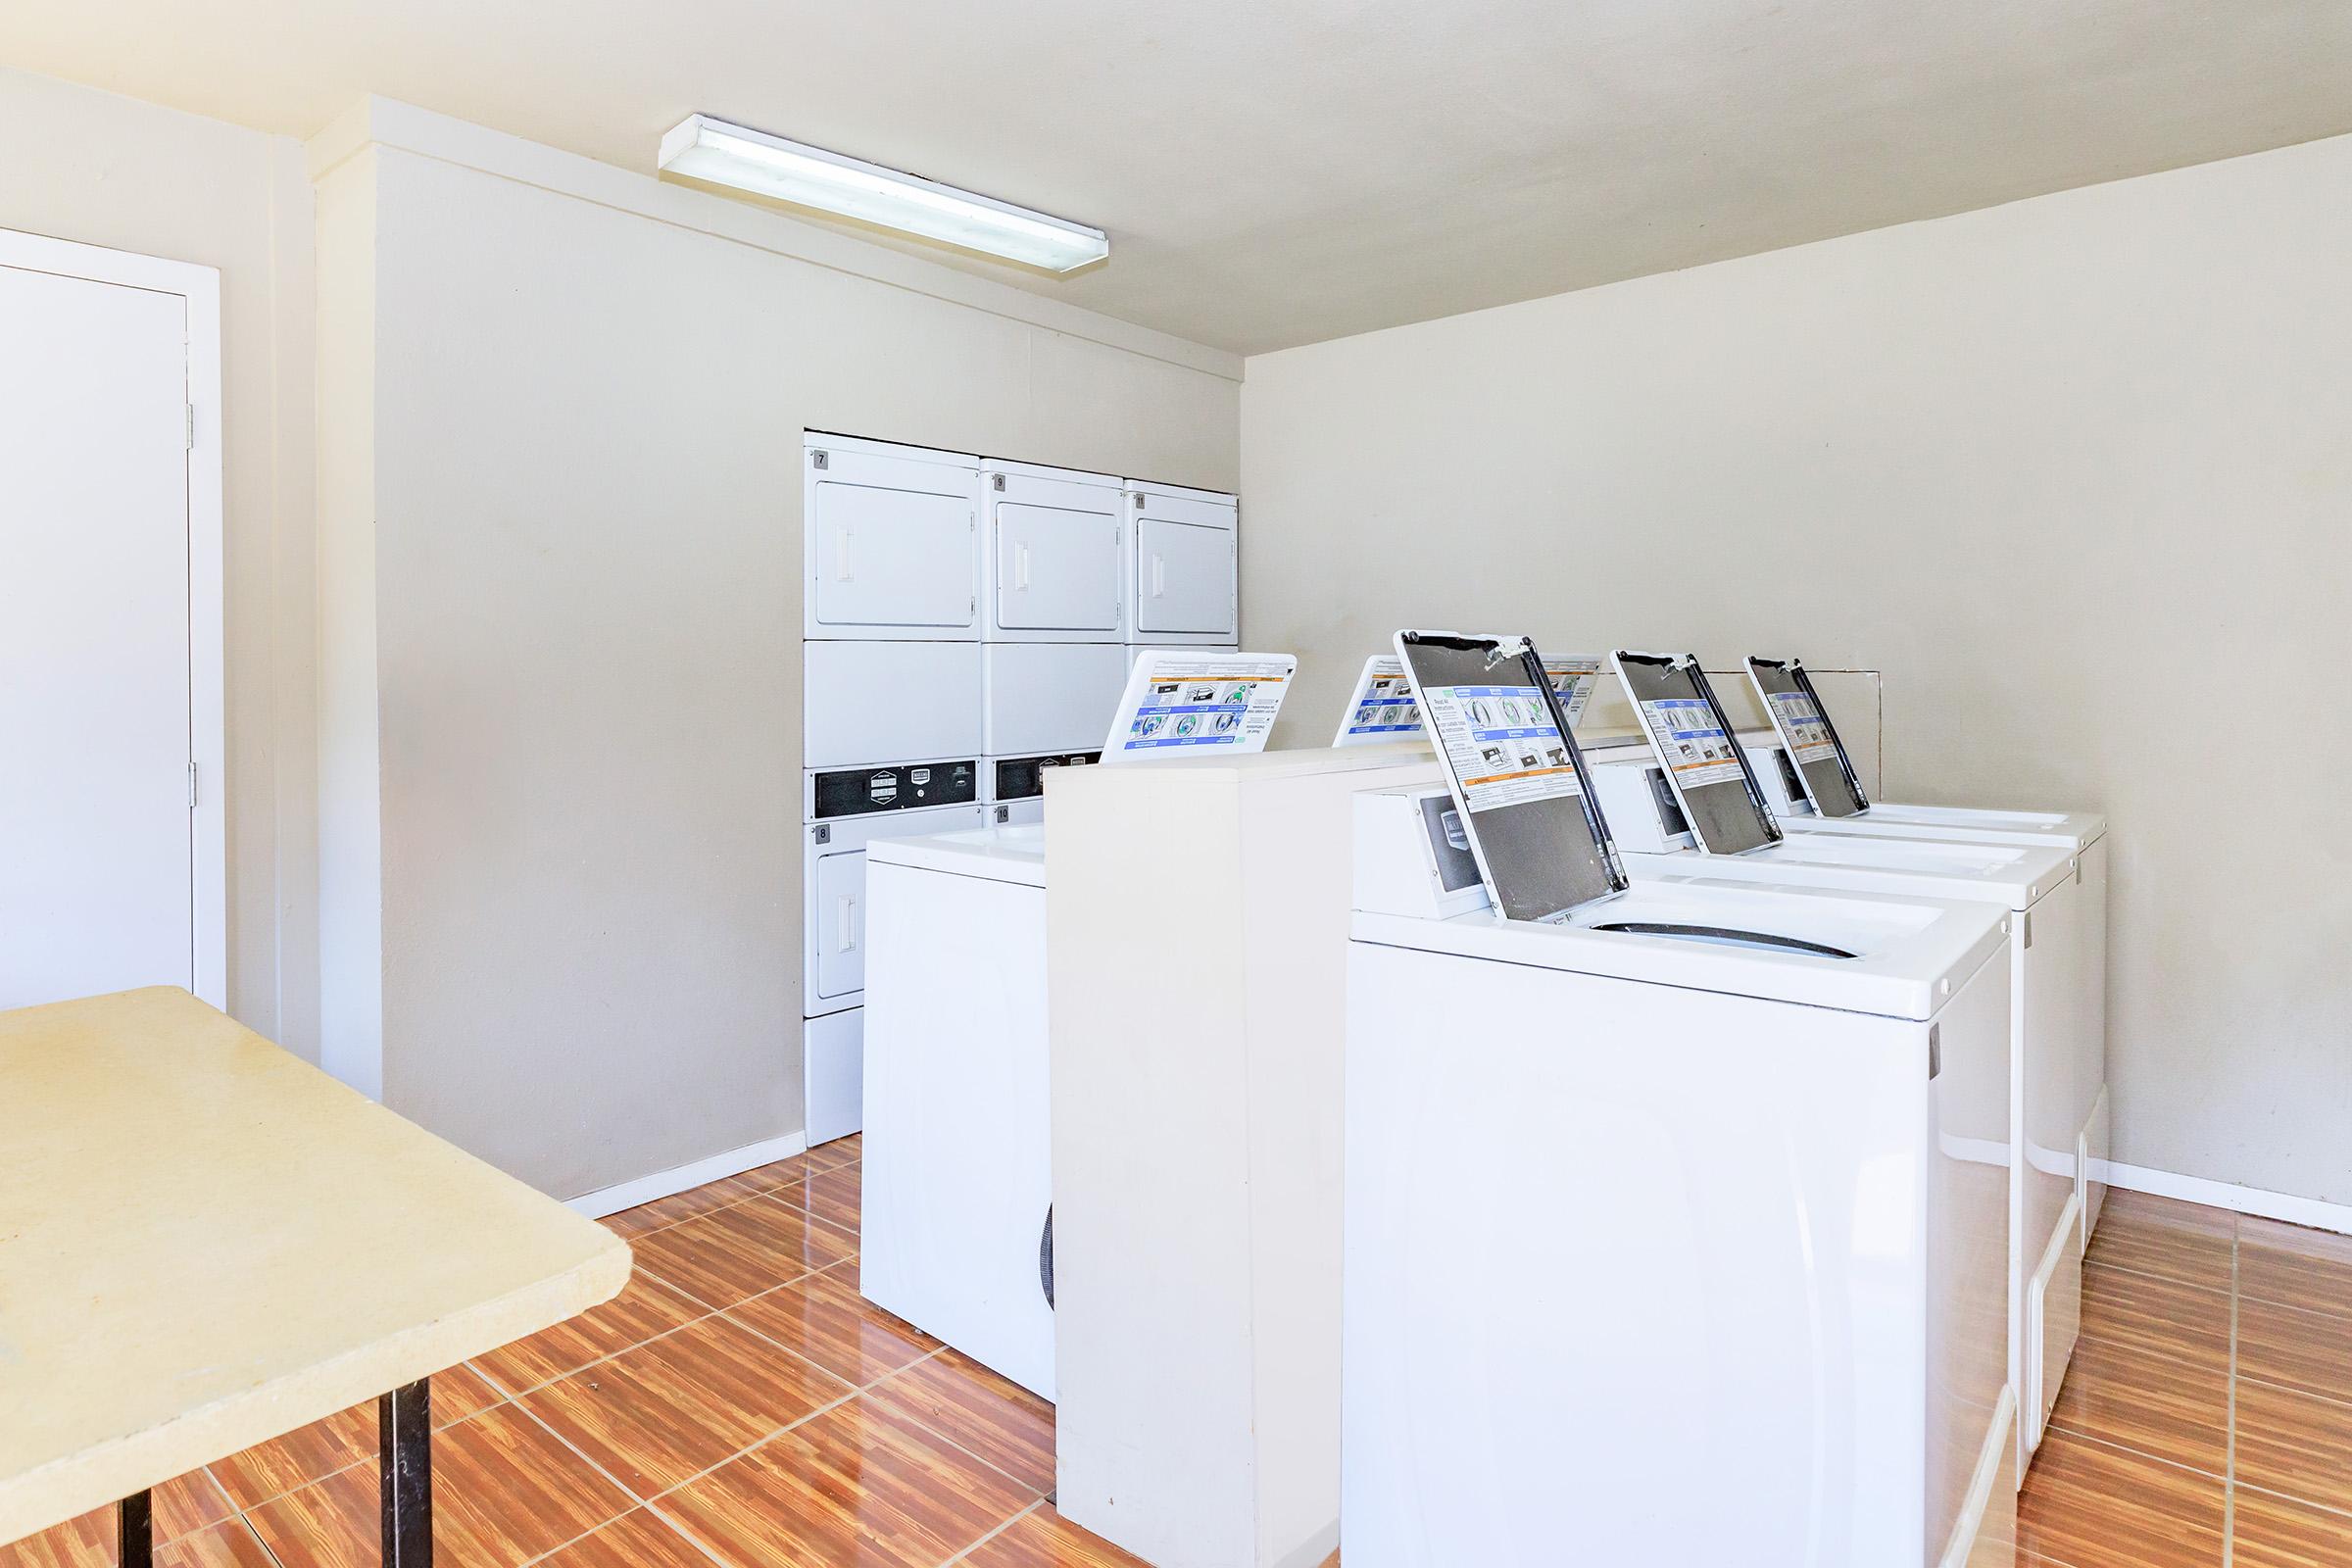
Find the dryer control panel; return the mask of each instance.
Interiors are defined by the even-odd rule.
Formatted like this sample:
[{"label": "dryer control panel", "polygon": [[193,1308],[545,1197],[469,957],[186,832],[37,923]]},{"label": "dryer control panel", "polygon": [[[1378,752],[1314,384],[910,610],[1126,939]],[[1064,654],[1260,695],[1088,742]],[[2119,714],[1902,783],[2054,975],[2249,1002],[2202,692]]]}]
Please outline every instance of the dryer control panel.
[{"label": "dryer control panel", "polygon": [[1086,765],[1101,762],[1101,751],[1082,752],[995,760],[992,800],[1001,803],[1043,796],[1045,771],[1055,767]]},{"label": "dryer control panel", "polygon": [[979,768],[976,759],[822,771],[811,775],[809,812],[811,820],[971,803],[978,799]]}]

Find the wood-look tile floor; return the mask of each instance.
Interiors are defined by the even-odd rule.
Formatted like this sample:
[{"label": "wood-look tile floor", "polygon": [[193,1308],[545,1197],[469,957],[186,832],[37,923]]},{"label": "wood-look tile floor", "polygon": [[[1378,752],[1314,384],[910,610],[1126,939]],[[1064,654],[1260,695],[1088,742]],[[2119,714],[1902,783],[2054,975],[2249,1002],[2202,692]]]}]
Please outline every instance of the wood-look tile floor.
[{"label": "wood-look tile floor", "polygon": [[[1134,1568],[1137,1560],[1061,1519],[1052,1507],[1054,1413],[1046,1403],[867,1303],[857,1294],[859,1147],[853,1139],[611,1218],[637,1250],[637,1275],[614,1302],[435,1378],[436,1542],[444,1568]],[[2019,1568],[2352,1568],[2352,1240],[2118,1191],[2090,1252],[2082,1345],[2020,1505]],[[164,1568],[372,1568],[376,1561],[374,1414],[370,1404],[233,1456],[158,1490],[155,1514]],[[99,1511],[0,1550],[0,1568],[105,1568],[115,1561],[111,1511]]]}]

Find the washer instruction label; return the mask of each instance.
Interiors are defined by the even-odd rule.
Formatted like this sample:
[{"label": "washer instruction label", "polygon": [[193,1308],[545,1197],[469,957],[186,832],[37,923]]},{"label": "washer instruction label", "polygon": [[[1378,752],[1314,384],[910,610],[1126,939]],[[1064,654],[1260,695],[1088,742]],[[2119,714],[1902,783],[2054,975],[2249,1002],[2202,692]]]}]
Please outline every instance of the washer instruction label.
[{"label": "washer instruction label", "polygon": [[1260,750],[1280,709],[1292,668],[1289,660],[1241,661],[1225,658],[1156,659],[1118,750],[1128,754],[1182,748],[1231,748],[1250,751]]},{"label": "washer instruction label", "polygon": [[[1414,737],[1426,729],[1422,710],[1398,659],[1378,656],[1370,661],[1335,744],[1339,746]],[[1571,728],[1578,723],[1593,692],[1603,662],[1597,658],[1545,659],[1545,674],[1559,698]]]},{"label": "washer instruction label", "polygon": [[1715,721],[1708,704],[1701,697],[1645,700],[1641,704],[1646,725],[1661,756],[1668,761],[1680,786],[1686,790],[1742,778],[1732,739]]},{"label": "washer instruction label", "polygon": [[1579,722],[1595,687],[1602,664],[1600,658],[1578,658],[1544,659],[1545,673],[1558,696],[1571,728]]},{"label": "washer instruction label", "polygon": [[1769,695],[1776,724],[1798,762],[1806,764],[1833,760],[1837,755],[1837,743],[1831,738],[1826,722],[1813,701],[1801,692],[1776,692]]},{"label": "washer instruction label", "polygon": [[1369,662],[1335,746],[1407,738],[1419,735],[1424,729],[1421,709],[1399,660],[1393,657],[1376,657]]},{"label": "washer instruction label", "polygon": [[1550,720],[1548,705],[1541,688],[1524,685],[1427,687],[1422,694],[1428,718],[1461,787],[1462,799],[1472,812],[1583,793],[1566,741]]}]

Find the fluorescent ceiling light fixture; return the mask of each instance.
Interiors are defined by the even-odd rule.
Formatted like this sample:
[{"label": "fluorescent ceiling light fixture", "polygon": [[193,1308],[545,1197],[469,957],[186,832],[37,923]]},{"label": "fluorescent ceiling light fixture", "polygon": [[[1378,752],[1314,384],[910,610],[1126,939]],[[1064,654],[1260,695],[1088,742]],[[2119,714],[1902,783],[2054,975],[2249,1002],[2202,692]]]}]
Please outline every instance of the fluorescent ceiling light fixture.
[{"label": "fluorescent ceiling light fixture", "polygon": [[1062,273],[1106,258],[1110,247],[1102,231],[811,146],[695,114],[674,127],[661,141],[660,168],[664,172],[732,187]]}]

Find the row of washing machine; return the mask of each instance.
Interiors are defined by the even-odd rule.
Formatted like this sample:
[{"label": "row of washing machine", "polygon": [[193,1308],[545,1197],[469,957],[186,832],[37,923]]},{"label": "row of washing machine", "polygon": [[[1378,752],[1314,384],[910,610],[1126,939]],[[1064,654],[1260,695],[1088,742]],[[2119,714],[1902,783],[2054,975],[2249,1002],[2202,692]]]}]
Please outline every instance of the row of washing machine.
[{"label": "row of washing machine", "polygon": [[[1519,640],[1410,632],[1368,669],[1342,719],[1340,743],[1425,733],[1447,783],[1359,796],[1348,1007],[1344,1441],[1330,1462],[1351,1565],[1555,1562],[1563,1517],[1592,1552],[1672,1561],[1959,1564],[2001,1545],[2014,1490],[2064,1371],[2103,1152],[2104,821],[2083,816],[1873,804],[1806,674],[1795,662],[1749,662],[1772,735],[1739,737],[1695,660],[1618,651],[1612,665],[1642,730],[1584,756],[1572,728],[1602,660],[1543,660]],[[913,839],[874,848],[864,1283],[870,1298],[1048,1396],[1054,1395],[1043,829]],[[1298,1332],[1344,1332],[1340,1287],[1298,1306]]]},{"label": "row of washing machine", "polygon": [[[1696,659],[1619,650],[1610,659],[1642,728],[1644,755],[1583,755],[1542,702],[1544,672],[1516,640],[1425,633],[1398,642],[1448,775],[1447,788],[1360,798],[1357,909],[1350,961],[1343,1534],[1353,1565],[1544,1562],[1566,1518],[1595,1560],[1964,1564],[2007,1550],[2017,1486],[2073,1349],[2082,1255],[2098,1208],[2104,1145],[2104,821],[2094,816],[1874,805],[1799,663],[1748,662],[1773,740],[1743,744]],[[1475,1130],[1434,1162],[1397,1130],[1422,1123]]]}]

